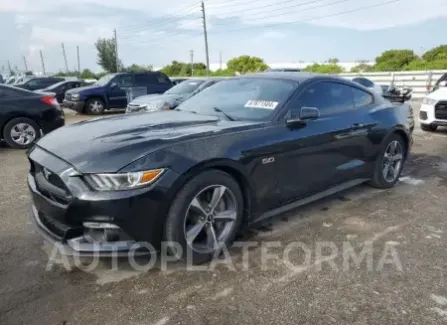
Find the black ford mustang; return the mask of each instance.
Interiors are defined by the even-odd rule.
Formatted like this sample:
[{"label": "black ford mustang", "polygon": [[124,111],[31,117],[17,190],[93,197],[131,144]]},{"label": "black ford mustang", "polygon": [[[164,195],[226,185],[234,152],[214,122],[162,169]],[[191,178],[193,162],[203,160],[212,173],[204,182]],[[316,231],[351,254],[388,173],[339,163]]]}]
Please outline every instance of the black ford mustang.
[{"label": "black ford mustang", "polygon": [[223,81],[184,102],[175,110],[148,114],[140,113],[94,119],[61,128],[42,138],[28,154],[31,165],[28,182],[33,198],[33,219],[41,233],[48,239],[62,243],[67,253],[90,254],[94,251],[106,255],[114,251],[126,252],[138,242],[150,243],[158,250],[162,241],[176,242],[191,252],[196,262],[208,259],[224,245],[231,244],[237,232],[247,225],[366,181],[377,188],[390,188],[396,183],[412,143],[413,118],[411,106],[393,104],[358,84],[334,77],[312,75],[304,73],[272,73],[233,78]]}]

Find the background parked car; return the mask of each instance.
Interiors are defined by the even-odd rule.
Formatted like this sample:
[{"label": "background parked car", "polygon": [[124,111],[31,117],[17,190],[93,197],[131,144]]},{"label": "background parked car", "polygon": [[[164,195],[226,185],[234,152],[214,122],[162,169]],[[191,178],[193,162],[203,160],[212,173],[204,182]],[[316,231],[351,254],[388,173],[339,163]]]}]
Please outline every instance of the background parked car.
[{"label": "background parked car", "polygon": [[48,133],[59,127],[64,126],[64,114],[54,97],[47,94],[43,94],[5,85],[0,85],[0,138],[4,139],[9,146],[13,148],[28,148],[41,136],[41,132],[44,134]]},{"label": "background parked car", "polygon": [[67,91],[63,103],[65,107],[72,109],[80,113],[84,112],[88,114],[92,114],[97,115],[102,114],[105,110],[113,108],[125,108],[127,105],[127,90],[130,88],[145,88],[147,94],[161,94],[173,86],[171,80],[164,74],[160,72],[139,72],[137,73],[129,72],[125,73],[108,74],[100,79],[94,84],[90,86],[74,89]]},{"label": "background parked car", "polygon": [[35,90],[45,88],[57,83],[65,80],[64,78],[56,77],[32,77],[28,80],[27,80],[23,83],[18,84],[14,84],[15,87],[17,87],[29,90]]},{"label": "background parked car", "polygon": [[76,88],[87,86],[92,84],[88,83],[82,80],[70,80],[66,81],[62,81],[52,85],[46,88],[35,90],[42,93],[53,93],[59,103],[62,103],[64,99],[66,91]]},{"label": "background parked car", "polygon": [[223,79],[221,78],[195,78],[186,80],[176,85],[168,90],[163,94],[157,95],[151,95],[141,96],[129,103],[126,109],[126,113],[132,113],[142,111],[153,111],[174,109],[182,102]]},{"label": "background parked car", "polygon": [[440,87],[435,91],[430,93],[423,99],[419,114],[420,126],[423,131],[436,131],[439,126],[447,126],[447,87]]}]

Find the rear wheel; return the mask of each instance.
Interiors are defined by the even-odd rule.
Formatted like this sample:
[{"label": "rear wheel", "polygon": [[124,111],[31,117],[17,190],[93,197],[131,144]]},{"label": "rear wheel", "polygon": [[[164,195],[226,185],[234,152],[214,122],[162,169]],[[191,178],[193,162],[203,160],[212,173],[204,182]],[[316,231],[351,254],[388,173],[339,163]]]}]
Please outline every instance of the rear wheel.
[{"label": "rear wheel", "polygon": [[424,131],[431,132],[436,131],[438,126],[437,125],[427,124],[420,124],[421,129]]},{"label": "rear wheel", "polygon": [[407,147],[402,137],[398,134],[394,134],[387,140],[378,157],[375,164],[375,168],[373,177],[370,182],[370,185],[374,187],[384,189],[393,187],[398,180],[402,170],[406,155]]},{"label": "rear wheel", "polygon": [[243,211],[243,196],[239,185],[229,174],[216,170],[209,170],[198,175],[188,182],[179,192],[174,200],[167,217],[165,227],[165,240],[179,245],[182,249],[181,255],[173,248],[169,249],[171,253],[184,260],[191,258],[193,263],[201,263],[210,260],[219,253],[224,246],[230,245],[234,240],[241,223]]},{"label": "rear wheel", "polygon": [[85,110],[87,114],[92,115],[102,115],[105,109],[105,105],[103,100],[99,98],[92,98],[86,101]]},{"label": "rear wheel", "polygon": [[3,137],[6,142],[9,146],[13,148],[24,149],[31,147],[36,140],[40,137],[40,129],[38,125],[32,120],[28,118],[14,118],[5,125],[3,133]]}]

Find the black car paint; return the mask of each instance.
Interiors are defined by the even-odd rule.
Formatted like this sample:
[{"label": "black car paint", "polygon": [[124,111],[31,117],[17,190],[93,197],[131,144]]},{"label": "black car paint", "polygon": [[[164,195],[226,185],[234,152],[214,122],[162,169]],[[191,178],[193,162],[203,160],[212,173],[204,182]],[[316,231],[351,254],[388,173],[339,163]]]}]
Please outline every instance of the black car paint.
[{"label": "black car paint", "polygon": [[[274,115],[271,121],[230,121],[214,116],[199,115],[180,111],[157,112],[150,114],[131,114],[124,116],[94,119],[65,127],[40,140],[29,155],[31,161],[39,164],[62,176],[69,191],[66,204],[56,205],[35,188],[34,175],[30,174],[29,184],[37,209],[80,231],[82,221],[98,219],[99,215],[117,223],[135,241],[147,241],[157,247],[162,239],[164,219],[171,203],[179,189],[194,175],[206,168],[217,168],[233,175],[243,189],[247,214],[246,223],[254,222],[274,211],[281,211],[290,203],[344,182],[367,179],[371,177],[376,159],[385,139],[396,132],[401,135],[409,147],[412,142],[413,119],[408,105],[393,105],[381,97],[354,83],[330,77],[317,76],[302,79],[293,96]],[[293,127],[284,123],[296,98],[308,86],[320,81],[332,81],[346,84],[366,91],[374,97],[374,103],[368,107],[300,123]],[[154,169],[167,168],[167,172],[155,183],[142,189],[113,192],[94,192],[82,180],[82,174],[112,172],[128,172]],[[282,78],[280,74],[268,73],[254,78]],[[264,159],[273,157],[273,163],[263,163]],[[72,169],[72,177],[61,172]],[[65,237],[57,239],[64,241]]]},{"label": "black car paint", "polygon": [[84,81],[80,80],[70,80],[62,82],[53,85],[46,88],[37,90],[37,91],[42,92],[49,92],[53,93],[59,103],[62,103],[64,99],[65,95],[65,93],[69,90],[82,87],[89,86],[90,84]]},{"label": "black car paint", "polygon": [[19,84],[15,84],[14,86],[16,87],[25,89],[30,90],[35,90],[45,88],[59,82],[64,81],[64,78],[50,77],[38,77],[27,80],[26,82]]},{"label": "black car paint", "polygon": [[5,125],[14,118],[25,117],[31,119],[39,125],[45,135],[46,134],[64,125],[65,121],[64,114],[62,110],[46,103],[40,99],[46,95],[20,89],[16,89],[12,86],[0,85],[0,94],[3,89],[10,89],[20,94],[19,96],[0,96],[0,138],[2,138]]}]

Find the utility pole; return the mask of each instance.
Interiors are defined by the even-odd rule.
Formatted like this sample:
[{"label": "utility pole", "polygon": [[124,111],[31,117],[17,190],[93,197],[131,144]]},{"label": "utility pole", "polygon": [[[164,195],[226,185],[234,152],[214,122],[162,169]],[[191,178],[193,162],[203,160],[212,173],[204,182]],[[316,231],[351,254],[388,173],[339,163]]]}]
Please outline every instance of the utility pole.
[{"label": "utility pole", "polygon": [[190,50],[190,54],[191,70],[191,76],[195,75],[194,74],[194,50]]},{"label": "utility pole", "polygon": [[63,56],[64,57],[65,69],[67,73],[69,72],[67,60],[66,54],[65,50],[64,43],[61,43]]},{"label": "utility pole", "polygon": [[116,29],[114,29],[114,33],[115,47],[116,64],[116,70],[118,73],[120,68],[119,65],[118,48],[117,34]]},{"label": "utility pole", "polygon": [[80,57],[79,50],[79,46],[77,46],[77,68],[79,75],[81,74],[80,65]]},{"label": "utility pole", "polygon": [[41,63],[42,67],[42,72],[44,76],[46,75],[44,61],[42,50],[38,51],[40,52]]},{"label": "utility pole", "polygon": [[204,33],[205,46],[206,56],[207,75],[208,77],[210,72],[209,62],[209,58],[208,41],[207,33],[206,18],[205,6],[203,1],[201,1],[202,16]]},{"label": "utility pole", "polygon": [[220,50],[219,55],[219,69],[222,69],[222,53]]},{"label": "utility pole", "polygon": [[23,57],[25,69],[25,73],[28,72],[28,68],[26,58],[24,55]]},{"label": "utility pole", "polygon": [[8,68],[11,75],[13,71],[12,70],[9,59],[8,62]]}]

